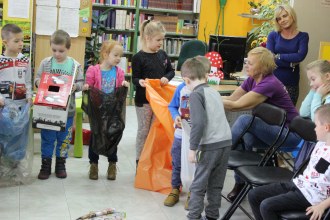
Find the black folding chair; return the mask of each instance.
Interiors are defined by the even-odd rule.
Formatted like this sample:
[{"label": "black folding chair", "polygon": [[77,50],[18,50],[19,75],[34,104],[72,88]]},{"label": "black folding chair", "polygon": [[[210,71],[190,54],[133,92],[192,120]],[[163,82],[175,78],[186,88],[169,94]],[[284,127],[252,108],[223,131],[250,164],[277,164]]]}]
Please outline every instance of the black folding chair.
[{"label": "black folding chair", "polygon": [[[256,118],[259,118],[271,126],[273,125],[281,127],[272,144],[267,149],[263,156],[259,153],[252,151],[236,150],[238,143],[234,143],[229,158],[227,168],[231,170],[235,170],[239,167],[244,166],[259,166],[264,165],[264,161],[268,157],[272,150],[281,139],[285,127],[286,121],[286,114],[285,110],[269,104],[265,103],[261,103],[252,110],[252,118],[248,126],[243,132],[238,140],[241,140],[248,131],[255,121]],[[253,219],[243,207],[239,206],[240,209],[251,219]],[[223,195],[221,196],[229,202],[232,202],[228,198]]]},{"label": "black folding chair", "polygon": [[[289,181],[294,175],[294,172],[285,168],[280,167],[262,166],[242,166],[236,169],[237,173],[245,182],[245,186],[231,205],[226,212],[222,219],[226,220],[230,218],[250,190],[254,187],[265,185],[272,183]],[[302,118],[298,116],[292,120],[289,126],[289,129],[284,138],[279,144],[275,146],[269,154],[264,160],[263,165],[267,164],[272,157],[283,144],[288,136],[289,133],[292,132],[296,133],[306,141],[312,142],[316,142],[316,135],[314,130],[315,124],[311,121]]]}]

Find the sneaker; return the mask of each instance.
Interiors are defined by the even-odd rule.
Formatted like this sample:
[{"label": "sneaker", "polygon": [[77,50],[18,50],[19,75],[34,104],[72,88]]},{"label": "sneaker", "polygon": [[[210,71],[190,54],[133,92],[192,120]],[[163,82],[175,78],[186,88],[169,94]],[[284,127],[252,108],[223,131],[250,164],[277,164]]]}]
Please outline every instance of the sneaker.
[{"label": "sneaker", "polygon": [[184,206],[184,209],[188,211],[189,210],[189,206],[188,208],[189,204],[189,203],[191,192],[189,192]]},{"label": "sneaker", "polygon": [[94,163],[91,163],[90,166],[89,175],[89,179],[93,180],[97,180],[98,178],[98,164]]},{"label": "sneaker", "polygon": [[109,162],[109,164],[107,172],[107,179],[110,180],[114,180],[116,179],[116,175],[117,171],[116,162]]},{"label": "sneaker", "polygon": [[171,192],[167,197],[164,202],[164,205],[167,206],[171,207],[175,205],[179,200],[180,190],[176,188],[173,188]]}]

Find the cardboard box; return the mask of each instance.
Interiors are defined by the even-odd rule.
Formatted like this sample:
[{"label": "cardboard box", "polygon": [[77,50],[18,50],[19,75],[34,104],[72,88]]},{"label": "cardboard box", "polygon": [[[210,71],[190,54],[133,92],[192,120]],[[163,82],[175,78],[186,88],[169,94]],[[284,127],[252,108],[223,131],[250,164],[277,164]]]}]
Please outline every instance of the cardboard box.
[{"label": "cardboard box", "polygon": [[68,113],[71,92],[74,80],[74,76],[64,75],[58,74],[42,73],[38,90],[34,103],[33,110],[33,128],[39,128],[52,130],[59,131],[63,131],[65,130]]}]

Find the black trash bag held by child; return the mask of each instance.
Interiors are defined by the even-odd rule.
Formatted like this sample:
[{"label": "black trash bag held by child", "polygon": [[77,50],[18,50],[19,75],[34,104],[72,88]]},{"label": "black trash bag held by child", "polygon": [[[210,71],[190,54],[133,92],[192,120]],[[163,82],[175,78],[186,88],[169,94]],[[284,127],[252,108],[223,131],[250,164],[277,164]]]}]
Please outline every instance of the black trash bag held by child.
[{"label": "black trash bag held by child", "polygon": [[82,104],[82,109],[88,114],[91,130],[92,140],[91,147],[94,152],[100,155],[109,156],[116,150],[117,146],[120,141],[122,137],[125,126],[126,105],[127,87],[121,87],[117,88],[113,93],[107,94],[96,88],[91,87],[87,92],[84,92]]}]

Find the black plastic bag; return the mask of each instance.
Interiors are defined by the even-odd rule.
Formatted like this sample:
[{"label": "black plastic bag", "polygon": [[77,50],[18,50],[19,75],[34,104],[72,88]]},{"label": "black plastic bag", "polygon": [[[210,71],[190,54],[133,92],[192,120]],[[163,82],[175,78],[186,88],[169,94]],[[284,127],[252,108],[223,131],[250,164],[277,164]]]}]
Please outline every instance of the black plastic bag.
[{"label": "black plastic bag", "polygon": [[91,88],[83,94],[82,108],[85,113],[88,114],[91,129],[92,141],[91,146],[93,151],[99,155],[110,156],[116,149],[122,137],[123,132],[125,127],[126,103],[127,89],[126,87],[120,87],[116,89],[113,93],[107,94],[93,87],[89,87]]}]

